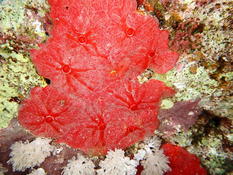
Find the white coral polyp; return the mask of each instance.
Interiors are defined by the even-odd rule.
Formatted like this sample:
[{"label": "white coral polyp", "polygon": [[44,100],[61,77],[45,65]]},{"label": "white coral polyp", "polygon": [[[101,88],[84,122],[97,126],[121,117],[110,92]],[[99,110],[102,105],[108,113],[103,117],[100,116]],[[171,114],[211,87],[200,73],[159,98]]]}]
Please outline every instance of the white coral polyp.
[{"label": "white coral polyp", "polygon": [[105,159],[106,160],[101,161],[99,165],[100,165],[101,169],[97,170],[97,174],[100,175],[135,175],[137,171],[136,166],[137,168],[138,163],[136,160],[132,160],[124,155],[124,151],[119,149],[114,150],[116,151],[109,151]]},{"label": "white coral polyp", "polygon": [[4,167],[3,166],[0,162],[0,175],[4,175],[8,170]]},{"label": "white coral polyp", "polygon": [[29,174],[27,175],[46,175],[46,173],[44,169],[43,168],[39,168],[34,170]]},{"label": "white coral polyp", "polygon": [[138,161],[139,161],[143,160],[146,154],[146,150],[142,149],[138,150],[139,151],[135,154],[134,155],[134,159]]},{"label": "white coral polyp", "polygon": [[145,144],[152,148],[156,149],[160,147],[161,143],[161,139],[157,136],[156,135],[146,138],[144,142],[145,142]]},{"label": "white coral polyp", "polygon": [[162,150],[157,150],[159,149],[155,150],[154,149],[153,153],[147,154],[146,155],[143,161],[141,161],[141,163],[144,169],[141,174],[142,175],[162,175],[171,170],[168,164],[169,164],[169,162],[168,158],[164,155]]},{"label": "white coral polyp", "polygon": [[159,137],[155,136],[153,136],[148,138],[144,141],[145,145],[144,150],[148,153],[152,153],[152,150],[156,149],[160,149],[159,148],[161,144],[161,141]]},{"label": "white coral polyp", "polygon": [[93,162],[90,160],[79,154],[78,156],[77,154],[77,158],[73,157],[72,160],[69,160],[67,165],[64,169],[63,168],[62,175],[95,175],[95,169],[94,171],[95,166]]},{"label": "white coral polyp", "polygon": [[161,144],[161,142],[160,138],[156,136],[151,136],[153,137],[146,138],[144,141],[144,146],[141,150],[140,148],[136,154],[134,154],[134,159],[138,161],[139,161],[143,160],[146,155],[148,154],[152,154],[154,150],[158,150]]},{"label": "white coral polyp", "polygon": [[30,142],[29,141],[23,142],[22,141],[16,142],[13,145],[12,143],[10,157],[11,157],[8,161],[8,163],[12,164],[13,170],[14,171],[23,171],[28,168],[32,168],[39,165],[44,161],[46,157],[50,156],[52,151],[54,151],[55,147],[49,144],[51,141],[51,139],[41,138],[36,138],[34,141]]}]

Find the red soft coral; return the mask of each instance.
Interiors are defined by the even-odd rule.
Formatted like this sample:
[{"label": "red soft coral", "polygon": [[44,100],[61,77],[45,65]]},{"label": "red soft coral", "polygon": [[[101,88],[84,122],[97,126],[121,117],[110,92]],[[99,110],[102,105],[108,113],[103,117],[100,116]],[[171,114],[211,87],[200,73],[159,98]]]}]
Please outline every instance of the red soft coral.
[{"label": "red soft coral", "polygon": [[205,169],[200,165],[200,161],[195,155],[190,153],[183,148],[175,145],[169,144],[165,144],[161,146],[164,151],[164,153],[169,159],[169,165],[171,169],[171,171],[166,173],[166,175],[206,175],[207,173]]},{"label": "red soft coral", "polygon": [[[146,111],[152,110],[156,111],[159,105],[160,99],[165,96],[170,96],[174,94],[174,92],[171,88],[167,87],[164,83],[156,80],[151,80],[146,83],[142,84],[140,84],[136,78],[134,78],[130,80],[128,79],[123,79],[116,81],[108,87],[105,91],[104,100],[108,102],[108,104],[113,104],[119,107],[134,111],[141,111],[148,110]],[[117,87],[119,88],[114,88]]]},{"label": "red soft coral", "polygon": [[154,37],[158,30],[158,25],[154,19],[148,16],[141,15],[135,12],[136,13],[128,14],[124,20],[124,18],[111,22],[108,30],[110,31],[108,40],[111,45],[110,49],[108,48],[105,53],[111,60],[116,60],[120,62],[122,58],[126,57],[130,59],[130,64],[135,64],[133,65],[139,66],[143,69],[147,68],[148,64],[144,58],[145,53],[151,46],[151,42],[155,39]]},{"label": "red soft coral", "polygon": [[[121,149],[136,142],[142,140],[146,136],[153,134],[153,132],[158,126],[157,112],[160,100],[162,96],[166,95],[166,96],[174,94],[174,91],[170,88],[166,87],[163,83],[155,80],[152,80],[145,84],[141,84],[135,79],[130,80],[126,79],[121,79],[110,85],[105,91],[101,98],[104,103],[108,108],[112,108],[116,110],[116,112],[126,123],[121,126],[118,126],[119,130],[117,134],[122,133],[122,138],[116,137],[109,138],[111,141],[112,148],[114,148],[114,145],[119,145]],[[115,135],[113,127],[111,133]],[[119,88],[113,88],[117,86]]]},{"label": "red soft coral", "polygon": [[59,42],[63,42],[70,46],[74,48],[79,47],[87,51],[90,55],[95,56],[103,56],[103,54],[99,51],[104,49],[100,47],[107,47],[102,45],[102,43],[106,43],[102,40],[106,35],[103,31],[103,27],[108,24],[107,23],[106,19],[104,14],[100,15],[97,14],[84,8],[80,13],[80,14],[73,17],[69,17],[69,20],[64,19],[60,19],[54,23],[54,29],[51,33],[55,40],[59,38]]},{"label": "red soft coral", "polygon": [[[79,107],[79,113],[74,117],[78,121],[76,125],[65,134],[66,135],[58,141],[67,143],[71,146],[82,150],[88,153],[95,154],[106,153],[109,149],[119,148],[123,149],[136,142],[142,140],[147,136],[152,135],[154,130],[158,127],[157,112],[158,108],[158,104],[162,95],[171,95],[175,92],[166,86],[161,82],[154,80],[152,80],[146,84],[140,85],[136,79],[128,81],[124,80],[117,81],[106,89],[103,94],[101,94],[96,98],[96,102],[83,101],[83,107]],[[119,88],[115,89],[116,84],[121,86]],[[162,91],[159,94],[158,91]]]},{"label": "red soft coral", "polygon": [[[79,48],[72,48],[65,50],[55,44],[50,42],[46,44],[39,50],[35,50],[31,52],[33,63],[35,64],[38,71],[41,75],[51,80],[52,81],[52,85],[59,89],[62,87],[62,89],[68,92],[72,92],[81,96],[85,95],[86,96],[91,94],[94,90],[96,91],[103,88],[106,84],[107,79],[105,77],[106,71],[105,64],[101,63],[102,59],[94,56],[90,56],[84,51]],[[47,48],[50,48],[49,52]]]},{"label": "red soft coral", "polygon": [[[117,123],[117,120],[113,121],[115,119],[113,110],[105,110],[98,101],[94,102],[93,102],[86,100],[82,100],[82,104],[79,108],[80,111],[74,116],[73,117],[75,121],[77,121],[75,125],[68,130],[69,131],[65,133],[63,137],[58,140],[58,142],[64,142],[73,147],[74,148],[78,148],[89,154],[101,154],[106,153],[107,149],[106,148],[106,136],[108,135],[107,128],[108,127],[115,123]],[[118,124],[120,123],[119,121]]]},{"label": "red soft coral", "polygon": [[[128,147],[131,143],[130,139],[127,142],[123,143],[120,142],[123,137],[126,131],[129,126],[129,120],[128,122],[129,117],[118,117],[122,113],[117,109],[109,107],[103,107],[101,103],[97,99],[97,102],[91,102],[89,101],[83,102],[83,106],[80,111],[75,117],[78,121],[75,126],[70,129],[63,137],[59,139],[59,142],[63,142],[75,148],[79,148],[85,152],[93,155],[105,154],[108,150],[116,148],[123,148]],[[135,120],[131,122],[134,123],[137,119],[136,117]]]},{"label": "red soft coral", "polygon": [[71,127],[74,121],[73,116],[79,111],[75,103],[65,94],[59,92],[55,89],[49,86],[45,88],[36,87],[32,89],[30,93],[30,98],[26,99],[21,105],[19,111],[18,119],[19,119],[21,125],[23,125],[26,129],[30,130],[34,134],[40,136],[55,138],[59,138],[67,131],[69,127]]},{"label": "red soft coral", "polygon": [[156,32],[156,33],[153,40],[151,41],[150,46],[145,53],[144,59],[147,60],[147,65],[148,67],[153,69],[156,72],[161,74],[165,73],[174,67],[178,59],[178,55],[179,56],[177,53],[170,50],[169,51],[168,44],[168,37],[169,35],[167,31],[161,30],[163,31]]},{"label": "red soft coral", "polygon": [[[136,1],[132,0],[49,0],[51,7],[50,15],[53,20],[53,28],[50,33],[50,37],[46,43],[40,45],[40,49],[31,51],[32,60],[36,67],[39,74],[51,80],[52,84],[45,88],[37,88],[33,89],[29,98],[25,100],[19,111],[19,119],[21,124],[35,134],[41,136],[51,137],[91,154],[102,154],[111,149],[120,148],[125,148],[143,139],[147,136],[152,135],[154,131],[158,126],[157,112],[161,98],[174,94],[174,91],[159,81],[151,80],[143,84],[139,83],[136,77],[142,73],[146,68],[155,68],[156,72],[163,73],[171,69],[174,65],[177,59],[177,54],[168,49],[168,33],[160,30],[157,23],[153,17],[138,13],[136,9]],[[58,110],[53,112],[57,107],[65,110]],[[60,97],[65,103],[61,102]],[[35,106],[39,106],[37,110]]]}]

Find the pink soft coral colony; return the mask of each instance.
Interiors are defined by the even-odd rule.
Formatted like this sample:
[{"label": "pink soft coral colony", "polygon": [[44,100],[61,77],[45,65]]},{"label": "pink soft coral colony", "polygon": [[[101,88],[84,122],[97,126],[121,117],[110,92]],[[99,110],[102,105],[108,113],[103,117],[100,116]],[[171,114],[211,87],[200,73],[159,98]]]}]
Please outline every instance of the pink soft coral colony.
[{"label": "pink soft coral colony", "polygon": [[136,0],[49,0],[51,7],[50,15],[53,21],[53,28],[46,43],[40,45],[40,49],[31,51],[32,60],[36,67],[39,74],[51,80],[51,84],[44,88],[37,87],[32,89],[29,98],[24,101],[20,108],[18,117],[21,124],[35,135],[54,138],[58,143],[65,143],[74,148],[78,148],[89,154],[105,154],[108,150],[118,148],[123,149],[151,135],[158,126],[157,112],[161,98],[173,95],[174,91],[158,80],[151,80],[141,85],[136,78],[148,67],[159,73],[164,73],[173,68],[178,58],[178,54],[168,49],[168,32],[159,29],[158,23],[153,17],[137,11]]}]

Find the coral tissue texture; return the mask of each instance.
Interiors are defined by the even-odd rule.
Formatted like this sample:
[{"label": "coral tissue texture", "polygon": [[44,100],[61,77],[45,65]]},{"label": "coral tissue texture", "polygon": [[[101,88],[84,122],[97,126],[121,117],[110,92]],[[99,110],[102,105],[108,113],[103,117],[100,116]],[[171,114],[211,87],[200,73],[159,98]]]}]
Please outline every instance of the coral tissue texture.
[{"label": "coral tissue texture", "polygon": [[51,80],[51,84],[44,88],[35,88],[31,90],[30,97],[23,102],[20,108],[18,117],[21,124],[35,135],[53,138],[59,143],[63,142],[73,147],[78,148],[89,154],[105,154],[109,150],[119,148],[123,149],[151,135],[158,126],[157,112],[161,98],[173,95],[174,91],[162,82],[155,80],[151,80],[143,84],[139,83],[137,77],[147,68],[151,68],[158,73],[165,73],[174,66],[178,58],[178,54],[168,49],[168,32],[159,29],[157,22],[153,17],[138,12],[136,8],[136,1],[132,0],[50,0],[51,9],[50,14],[53,21],[53,28],[50,33],[50,38],[36,50],[31,51],[32,60],[36,67],[39,74]]},{"label": "coral tissue texture", "polygon": [[195,155],[190,153],[183,148],[178,146],[167,143],[167,144],[162,145],[162,149],[164,150],[164,154],[168,157],[170,163],[169,166],[171,167],[171,171],[166,173],[166,175],[207,175],[207,173],[205,169],[200,165],[200,161]]}]

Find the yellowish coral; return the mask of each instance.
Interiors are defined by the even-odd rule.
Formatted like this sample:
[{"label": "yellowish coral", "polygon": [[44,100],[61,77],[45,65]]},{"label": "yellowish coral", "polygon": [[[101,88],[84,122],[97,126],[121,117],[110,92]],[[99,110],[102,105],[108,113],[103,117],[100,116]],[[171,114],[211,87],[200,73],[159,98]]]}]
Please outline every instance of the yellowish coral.
[{"label": "yellowish coral", "polygon": [[[4,0],[0,3],[0,33],[4,34],[11,35],[14,33],[17,35],[25,33],[30,33],[34,35],[36,35],[40,37],[45,37],[45,33],[42,28],[40,23],[37,19],[33,17],[32,11],[26,9],[30,9],[34,8],[37,9],[37,13],[39,17],[44,17],[49,7],[46,0],[42,0]],[[25,8],[28,7],[30,8]]]},{"label": "yellowish coral", "polygon": [[27,95],[31,87],[38,86],[45,86],[46,84],[43,78],[39,76],[36,72],[34,67],[29,57],[20,53],[16,53],[6,49],[9,49],[9,47],[1,45],[0,50],[0,57],[1,61],[0,66],[0,85],[1,83],[0,90],[0,128],[6,127],[11,119],[16,116],[20,100]]}]

